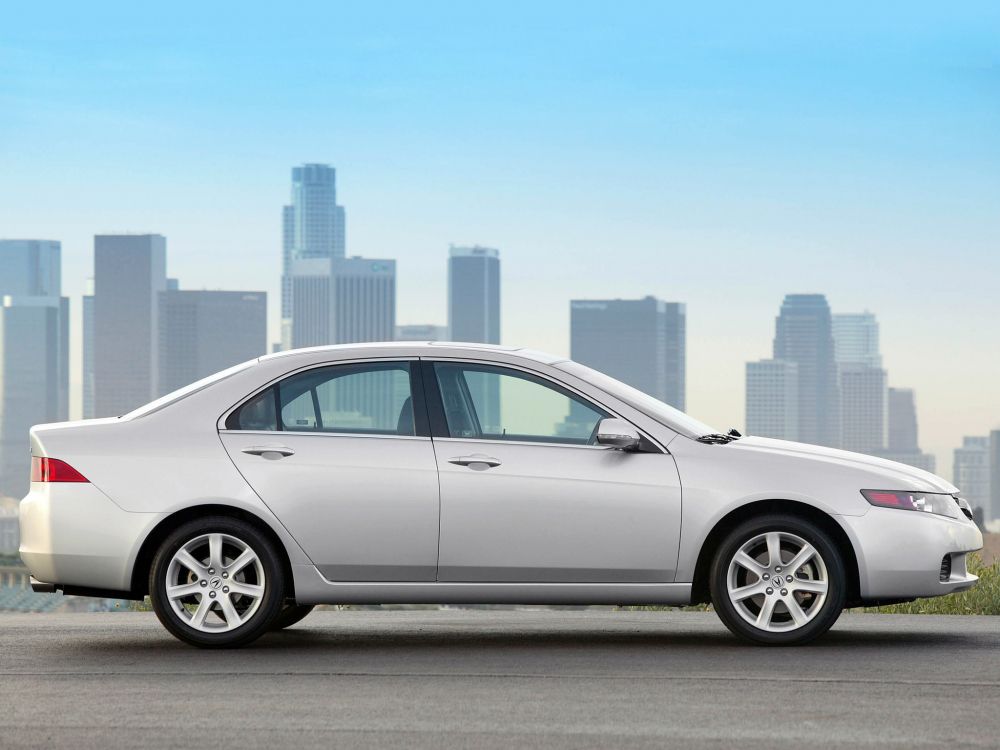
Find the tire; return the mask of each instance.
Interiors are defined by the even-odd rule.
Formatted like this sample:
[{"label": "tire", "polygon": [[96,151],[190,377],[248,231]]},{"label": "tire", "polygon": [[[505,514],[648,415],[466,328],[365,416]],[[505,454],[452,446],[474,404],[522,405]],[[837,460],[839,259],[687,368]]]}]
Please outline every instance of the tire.
[{"label": "tire", "polygon": [[275,631],[285,629],[299,622],[307,616],[314,609],[314,605],[305,605],[287,604],[279,613],[277,617],[272,624],[270,630]]},{"label": "tire", "polygon": [[284,600],[285,582],[279,554],[269,539],[253,525],[238,519],[222,516],[213,516],[188,522],[175,529],[162,543],[155,556],[151,567],[149,585],[151,602],[159,620],[170,633],[185,643],[204,648],[233,648],[247,645],[267,632],[281,612]]},{"label": "tire", "polygon": [[[828,631],[840,616],[846,602],[847,578],[842,557],[829,535],[815,524],[793,515],[770,514],[743,522],[728,534],[716,551],[710,570],[710,592],[715,611],[731,632],[743,639],[763,645],[798,645],[806,643]],[[779,564],[774,561],[774,542],[777,541]]]}]

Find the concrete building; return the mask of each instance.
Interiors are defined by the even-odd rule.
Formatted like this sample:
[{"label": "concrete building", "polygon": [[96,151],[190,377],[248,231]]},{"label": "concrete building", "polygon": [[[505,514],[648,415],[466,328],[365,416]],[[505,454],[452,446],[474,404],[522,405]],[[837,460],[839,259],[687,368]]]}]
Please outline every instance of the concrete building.
[{"label": "concrete building", "polygon": [[798,440],[799,419],[798,366],[795,362],[773,359],[746,363],[746,433],[750,435],[794,441]]},{"label": "concrete building", "polygon": [[93,324],[94,392],[94,412],[97,417],[116,416],[127,412],[155,398],[159,392],[158,375],[159,294],[166,290],[166,239],[160,235],[95,235]]},{"label": "concrete building", "polygon": [[983,523],[999,518],[1000,514],[991,502],[991,481],[990,436],[965,436],[961,447],[954,450],[953,476],[953,484],[960,489],[962,495],[970,504]]},{"label": "concrete building", "polygon": [[838,363],[846,363],[864,365],[875,368],[882,368],[882,359],[880,351],[880,337],[879,326],[875,315],[868,311],[860,313],[834,313],[831,318],[834,343],[835,358]]},{"label": "concrete building", "polygon": [[396,325],[395,340],[400,341],[443,341],[447,340],[448,331],[447,326],[436,325],[432,324],[406,324],[404,325]]},{"label": "concrete building", "polygon": [[448,265],[448,314],[449,340],[460,342],[499,344],[501,337],[500,314],[500,263],[498,250],[479,246],[465,247],[452,245],[450,249]]},{"label": "concrete building", "polygon": [[228,367],[267,354],[266,314],[267,296],[264,292],[178,290],[168,290],[160,294],[160,318],[159,389],[161,396]]},{"label": "concrete building", "polygon": [[396,328],[396,260],[353,257],[334,260],[332,264],[332,317],[333,343],[342,344],[393,340]]},{"label": "concrete building", "polygon": [[888,388],[888,440],[886,449],[876,454],[882,457],[932,472],[936,470],[936,461],[934,456],[921,451],[919,445],[919,437],[915,395],[913,389]]},{"label": "concrete building", "polygon": [[802,442],[838,448],[841,440],[839,392],[830,309],[825,296],[817,294],[792,294],[785,297],[776,324],[772,359],[794,362],[798,365],[799,423],[798,436]]},{"label": "concrete building", "polygon": [[638,300],[572,300],[570,304],[571,352],[572,359],[607,374],[647,393],[681,410],[685,408],[686,316],[685,304],[666,302],[648,296]]},{"label": "concrete building", "polygon": [[[287,321],[293,317],[293,264],[298,260],[344,258],[346,253],[346,215],[343,207],[337,204],[336,170],[327,164],[305,164],[292,168],[291,203],[283,208],[282,257],[282,320]],[[283,336],[289,337],[291,324],[286,321],[283,325]]]},{"label": "concrete building", "polygon": [[61,247],[59,242],[40,240],[0,240],[0,496],[21,497],[28,491],[30,471],[29,429],[34,424],[68,419],[69,323],[69,300],[61,295]]},{"label": "concrete building", "polygon": [[94,313],[93,278],[87,282],[87,292],[82,298],[82,368],[81,399],[82,417],[86,419],[93,418],[95,414],[94,331]]},{"label": "concrete building", "polygon": [[862,453],[875,454],[887,447],[887,375],[885,370],[861,364],[838,364],[841,411],[841,445],[843,449]]}]

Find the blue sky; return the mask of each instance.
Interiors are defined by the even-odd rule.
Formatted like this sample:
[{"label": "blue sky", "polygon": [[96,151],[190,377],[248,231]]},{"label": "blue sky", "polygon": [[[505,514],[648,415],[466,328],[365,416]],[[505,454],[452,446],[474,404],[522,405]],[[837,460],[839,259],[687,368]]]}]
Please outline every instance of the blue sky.
[{"label": "blue sky", "polygon": [[337,165],[341,200],[347,206],[349,253],[399,258],[400,322],[444,322],[445,259],[448,242],[476,242],[500,247],[504,265],[504,340],[567,353],[569,298],[655,295],[689,304],[689,411],[722,427],[743,422],[743,362],[768,355],[778,306],[785,292],[825,292],[836,311],[873,310],[882,322],[884,356],[892,384],[917,388],[924,441],[950,474],[950,450],[962,436],[1000,425],[1000,9],[996,3],[763,4],[569,3],[176,3],[162,7],[108,2],[25,4],[0,8],[0,237],[48,237],[64,242],[64,291],[78,296],[90,271],[93,233],[118,230],[157,231],[167,235],[170,270],[188,288],[266,288],[276,304],[281,206],[287,199],[290,166],[307,160]]}]

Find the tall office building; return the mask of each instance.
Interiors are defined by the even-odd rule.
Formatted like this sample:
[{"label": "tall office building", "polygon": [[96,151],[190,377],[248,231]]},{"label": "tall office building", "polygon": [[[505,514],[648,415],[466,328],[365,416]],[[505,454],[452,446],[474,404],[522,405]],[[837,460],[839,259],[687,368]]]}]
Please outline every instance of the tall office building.
[{"label": "tall office building", "polygon": [[746,432],[750,435],[794,441],[798,440],[799,420],[798,365],[794,362],[773,359],[746,363]]},{"label": "tall office building", "polygon": [[882,367],[882,360],[879,348],[879,326],[874,314],[867,311],[863,313],[835,314],[831,317],[840,396],[841,445],[844,449],[864,453],[873,453],[884,450],[887,445],[887,373]]},{"label": "tall office building", "polygon": [[266,292],[178,290],[168,290],[160,294],[160,316],[159,389],[161,396],[221,370],[267,353],[266,330]]},{"label": "tall office building", "polygon": [[94,314],[93,277],[87,280],[87,290],[82,299],[82,373],[81,396],[82,418],[87,419],[95,417],[94,390]]},{"label": "tall office building", "polygon": [[620,380],[682,410],[685,406],[686,309],[683,303],[665,302],[649,296],[638,300],[572,300],[570,304],[571,358]]},{"label": "tall office building", "polygon": [[30,468],[29,428],[34,424],[68,419],[69,300],[61,295],[61,247],[59,242],[40,240],[0,240],[0,496],[22,497],[28,489]]},{"label": "tall office building", "polygon": [[840,364],[838,369],[841,409],[841,446],[844,450],[873,454],[886,449],[887,421],[887,375],[885,369],[859,364]]},{"label": "tall office building", "polygon": [[286,297],[291,303],[291,316],[287,319],[288,329],[283,344],[284,348],[298,348],[331,344],[334,340],[332,325],[332,260],[328,258],[311,258],[292,261],[290,274],[286,277],[290,294]]},{"label": "tall office building", "polygon": [[990,431],[989,440],[990,488],[990,513],[993,519],[1000,519],[1000,429]]},{"label": "tall office building", "polygon": [[954,450],[953,483],[961,491],[962,495],[970,504],[976,513],[980,515],[983,522],[988,522],[1000,516],[1000,511],[991,503],[991,481],[990,436],[965,436],[961,447]]},{"label": "tall office building", "polygon": [[449,337],[452,341],[493,344],[499,344],[501,336],[500,317],[500,263],[498,250],[479,246],[465,247],[452,245],[450,249],[448,267],[448,315]]},{"label": "tall office building", "polygon": [[395,340],[400,341],[412,341],[416,342],[425,341],[443,341],[447,339],[448,332],[446,326],[430,324],[405,324],[396,326],[395,336]]},{"label": "tall office building", "polygon": [[95,235],[93,320],[94,394],[94,414],[99,417],[116,416],[127,412],[153,399],[158,393],[158,372],[159,294],[166,290],[166,240],[162,235]]},{"label": "tall office building", "polygon": [[840,415],[839,394],[830,309],[825,297],[818,294],[794,294],[786,296],[777,319],[773,350],[773,359],[795,362],[798,366],[799,424],[798,435],[802,442],[835,447],[840,445]]},{"label": "tall office building", "polygon": [[342,344],[392,340],[395,334],[396,322],[396,260],[353,257],[336,259],[332,263],[332,319],[333,343]]},{"label": "tall office building", "polygon": [[882,368],[879,327],[876,317],[873,313],[866,311],[861,313],[837,313],[832,315],[832,330],[834,342],[835,359],[839,363],[858,364],[876,368]]},{"label": "tall office building", "polygon": [[346,257],[346,215],[343,207],[337,204],[336,181],[336,169],[324,164],[305,164],[292,169],[291,204],[283,207],[282,300],[283,337],[290,337],[290,321],[293,317],[293,265],[296,261],[310,259],[333,259]]},{"label": "tall office building", "polygon": [[910,389],[888,388],[888,437],[886,450],[876,453],[881,457],[933,472],[936,465],[935,456],[920,451],[917,415],[914,390]]}]

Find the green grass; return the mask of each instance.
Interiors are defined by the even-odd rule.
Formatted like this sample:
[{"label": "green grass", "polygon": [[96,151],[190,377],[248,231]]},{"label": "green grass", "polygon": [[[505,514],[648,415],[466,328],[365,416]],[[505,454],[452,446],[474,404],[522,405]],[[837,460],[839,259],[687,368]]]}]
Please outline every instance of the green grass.
[{"label": "green grass", "polygon": [[878,607],[863,608],[852,611],[887,614],[936,614],[959,615],[1000,615],[1000,559],[989,565],[984,564],[980,554],[970,554],[968,560],[969,571],[980,578],[979,583],[968,591],[944,596],[918,600],[907,603]]}]

